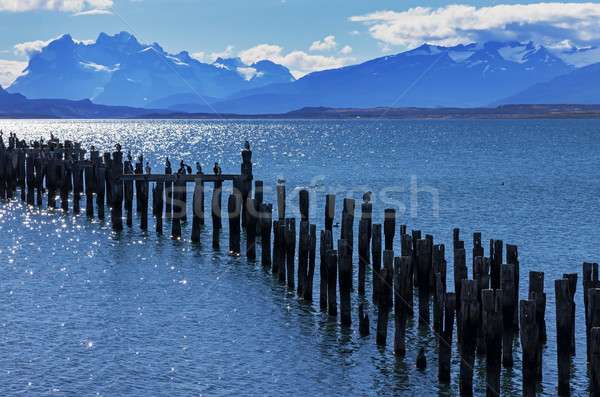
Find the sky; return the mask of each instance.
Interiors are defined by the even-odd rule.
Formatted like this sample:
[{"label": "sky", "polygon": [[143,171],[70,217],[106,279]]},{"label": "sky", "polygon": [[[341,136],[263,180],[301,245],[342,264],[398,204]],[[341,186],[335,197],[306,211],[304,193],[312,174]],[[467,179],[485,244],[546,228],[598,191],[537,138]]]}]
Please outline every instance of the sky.
[{"label": "sky", "polygon": [[340,67],[407,50],[425,43],[448,46],[494,40],[533,41],[547,46],[578,47],[600,46],[600,1],[584,2],[471,1],[466,3],[426,0],[130,0],[0,0],[0,85],[6,87],[25,67],[29,56],[53,39],[68,33],[77,41],[94,41],[101,31],[111,35],[124,31],[130,32],[143,44],[159,43],[169,54],[187,50],[195,59],[210,63],[217,57],[239,57],[246,62],[268,59],[287,66],[297,78],[312,71]]}]

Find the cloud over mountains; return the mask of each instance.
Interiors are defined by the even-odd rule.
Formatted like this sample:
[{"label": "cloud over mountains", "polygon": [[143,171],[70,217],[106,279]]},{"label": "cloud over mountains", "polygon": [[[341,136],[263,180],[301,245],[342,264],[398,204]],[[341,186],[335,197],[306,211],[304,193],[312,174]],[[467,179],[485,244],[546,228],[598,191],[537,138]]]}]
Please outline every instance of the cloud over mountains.
[{"label": "cloud over mountains", "polygon": [[352,16],[350,20],[368,25],[370,35],[386,45],[397,45],[412,48],[420,45],[424,42],[437,45],[449,45],[466,44],[474,42],[501,41],[513,40],[523,42],[532,41],[549,46],[557,44],[566,40],[579,47],[600,45],[600,4],[592,3],[553,3],[502,5],[478,8],[468,5],[451,5],[439,8],[415,7],[403,12],[379,11],[360,16]]},{"label": "cloud over mountains", "polygon": [[109,9],[113,6],[114,0],[54,0],[50,1],[46,0],[0,0],[0,11],[23,12],[37,10],[42,10],[68,12],[72,12],[76,15],[95,14],[109,13]]}]

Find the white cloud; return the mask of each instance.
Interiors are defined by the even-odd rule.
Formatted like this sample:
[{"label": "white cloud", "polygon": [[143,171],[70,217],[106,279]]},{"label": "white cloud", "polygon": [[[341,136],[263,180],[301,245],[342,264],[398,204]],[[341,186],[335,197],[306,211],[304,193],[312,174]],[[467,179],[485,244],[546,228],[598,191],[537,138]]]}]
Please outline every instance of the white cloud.
[{"label": "white cloud", "polygon": [[108,13],[108,9],[114,5],[114,0],[0,0],[0,11],[19,12],[23,12],[37,10],[43,10],[67,12],[72,12],[78,15],[85,15],[103,13]]},{"label": "white cloud", "polygon": [[261,60],[269,60],[287,67],[295,78],[299,78],[308,73],[321,70],[337,68],[347,65],[349,62],[354,61],[354,58],[317,55],[309,54],[305,52],[296,50],[286,54],[283,53],[283,48],[276,45],[263,44],[241,51],[238,55],[243,62],[247,64],[252,64]]},{"label": "white cloud", "polygon": [[356,30],[354,30],[348,33],[352,36],[360,35],[360,32]]},{"label": "white cloud", "polygon": [[348,45],[347,45],[343,47],[341,51],[340,49],[340,53],[345,54],[347,54],[353,51],[352,47]]},{"label": "white cloud", "polygon": [[308,50],[313,51],[329,51],[336,48],[337,47],[337,43],[335,41],[335,36],[331,35],[324,38],[323,42],[319,41],[314,41]]},{"label": "white cloud", "polygon": [[16,61],[4,60],[0,59],[0,86],[6,88],[11,85],[27,66],[27,62],[20,62]]},{"label": "white cloud", "polygon": [[47,46],[53,41],[61,37],[61,36],[54,38],[46,41],[38,40],[16,44],[13,48],[16,55],[25,56],[28,58],[32,55],[37,52],[41,52],[42,48]]},{"label": "white cloud", "polygon": [[228,45],[224,51],[220,52],[213,52],[207,55],[204,51],[191,53],[190,56],[195,59],[201,62],[206,62],[213,63],[217,58],[221,58],[225,59],[230,58],[234,55],[234,45]]},{"label": "white cloud", "polygon": [[369,31],[372,36],[386,45],[395,45],[409,47],[415,47],[425,42],[438,45],[451,45],[498,40],[532,41],[547,45],[565,40],[569,40],[577,46],[594,45],[600,44],[600,4],[590,3],[538,3],[523,5],[500,5],[478,8],[467,5],[451,5],[437,9],[421,7],[412,8],[404,12],[380,11],[360,16],[354,16],[349,19],[355,22],[361,22],[369,26]]}]

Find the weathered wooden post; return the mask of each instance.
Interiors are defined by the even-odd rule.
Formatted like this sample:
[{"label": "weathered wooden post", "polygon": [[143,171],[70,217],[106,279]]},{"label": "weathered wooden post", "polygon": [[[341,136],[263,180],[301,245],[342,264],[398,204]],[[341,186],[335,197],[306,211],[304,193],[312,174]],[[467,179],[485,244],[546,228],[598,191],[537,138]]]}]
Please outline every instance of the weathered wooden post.
[{"label": "weathered wooden post", "polygon": [[215,181],[214,186],[212,193],[211,202],[212,231],[212,247],[215,249],[220,249],[219,232],[221,228],[221,185],[216,182]]},{"label": "weathered wooden post", "polygon": [[590,288],[588,291],[588,322],[587,327],[589,336],[588,339],[588,346],[587,350],[588,356],[588,363],[592,363],[592,354],[595,347],[592,340],[591,335],[591,330],[596,327],[600,327],[600,288]]},{"label": "weathered wooden post", "polygon": [[278,280],[282,282],[286,282],[286,271],[287,267],[286,263],[287,257],[287,234],[286,219],[278,221],[278,239],[279,243],[278,256]]},{"label": "weathered wooden post", "polygon": [[395,209],[384,209],[384,224],[385,246],[385,250],[393,250],[393,242],[395,234],[396,224],[396,213]]},{"label": "weathered wooden post", "polygon": [[575,348],[575,320],[576,304],[574,298],[576,292],[577,280],[578,276],[577,273],[567,274],[563,272],[563,278],[569,280],[569,284],[570,288],[569,290],[571,294],[571,299],[573,308],[572,312],[571,323],[572,330],[571,347],[571,353],[574,357],[576,353]]},{"label": "weathered wooden post", "polygon": [[411,230],[412,248],[412,269],[414,278],[413,285],[418,285],[418,259],[417,242],[421,237],[421,230]]},{"label": "weathered wooden post", "polygon": [[286,190],[284,185],[277,185],[276,189],[277,197],[278,221],[284,221],[285,223],[285,212],[286,194]]},{"label": "weathered wooden post", "polygon": [[431,267],[431,257],[429,254],[429,241],[425,239],[417,240],[418,261],[417,265],[418,279],[419,314],[419,324],[428,325],[430,321],[429,314],[429,280]]},{"label": "weathered wooden post", "polygon": [[[539,339],[541,344],[545,344],[547,340],[546,331],[545,317],[546,299],[546,295],[544,292],[544,273],[542,272],[530,271],[529,276],[529,299],[535,301],[536,315],[536,319],[539,329]],[[541,348],[540,353],[541,355]]]},{"label": "weathered wooden post", "polygon": [[194,186],[194,190],[192,202],[192,226],[191,241],[195,243],[200,242],[201,226],[204,222],[204,210],[203,206],[204,200],[204,183],[200,176],[195,179]]},{"label": "weathered wooden post", "polygon": [[407,318],[410,316],[409,295],[413,294],[412,287],[412,281],[410,277],[411,257],[394,257],[394,323],[395,327],[394,340],[394,354],[398,356],[404,356],[406,352],[406,343],[405,339]]},{"label": "weathered wooden post", "polygon": [[337,316],[336,284],[337,274],[337,263],[338,259],[336,250],[330,249],[326,253],[327,271],[327,296],[328,308],[327,313],[331,316]]},{"label": "weathered wooden post", "polygon": [[332,232],[328,230],[322,230],[320,237],[320,310],[326,310],[327,306],[328,278],[327,255],[327,251],[333,248]]},{"label": "weathered wooden post", "polygon": [[28,205],[33,206],[35,202],[35,192],[34,190],[35,186],[34,163],[34,156],[32,152],[26,154],[25,161],[26,175],[25,173],[26,178],[27,194],[26,200]]},{"label": "weathered wooden post", "polygon": [[[185,188],[183,182],[177,180],[173,182],[173,189],[171,193],[172,207],[172,220],[171,224],[172,228],[171,237],[173,239],[179,239],[182,237],[181,226],[181,222],[183,215],[183,208],[185,204],[182,199],[182,192]],[[213,234],[213,248],[215,244],[214,237],[215,237]],[[218,230],[217,232],[217,247],[218,249]]]},{"label": "weathered wooden post", "polygon": [[[589,352],[589,329],[590,331],[588,315],[589,299],[589,292],[590,288],[599,288],[600,284],[598,281],[598,264],[596,263],[585,262],[583,265],[583,276],[582,278],[583,284],[584,307],[586,330],[586,351]],[[589,363],[589,354],[587,357]]]},{"label": "weathered wooden post", "polygon": [[279,232],[279,220],[274,220],[276,221],[272,221],[273,238],[272,257],[272,274],[275,275],[279,273],[279,251],[281,246]]},{"label": "weathered wooden post", "polygon": [[[370,263],[370,256],[369,247],[372,234],[372,203],[367,201],[363,197],[363,202],[361,205],[361,221],[365,221],[367,225],[367,238],[365,254],[364,259],[366,263]],[[360,238],[360,232],[359,234],[359,240]],[[359,243],[360,246],[360,240]]]},{"label": "weathered wooden post", "polygon": [[520,300],[520,317],[522,354],[523,392],[523,396],[536,396],[536,385],[538,378],[538,367],[542,364],[538,362],[538,353],[541,349],[541,345],[539,342],[539,326],[536,320],[536,312],[535,301],[531,300]]},{"label": "weathered wooden post", "polygon": [[[462,333],[461,329],[462,325],[461,317],[462,303],[461,305],[462,299],[461,297],[462,293],[461,289],[462,287],[462,280],[468,279],[468,270],[466,264],[466,256],[464,248],[454,248],[454,285],[456,296],[457,303],[456,307],[457,323],[457,337],[460,342],[462,337]],[[456,245],[460,242],[455,242]]]},{"label": "weathered wooden post", "polygon": [[123,173],[122,152],[118,151],[113,153],[111,168],[112,177],[111,175],[111,217],[113,229],[118,230],[122,230],[123,228],[122,218],[123,186],[122,177]]},{"label": "weathered wooden post", "polygon": [[[382,283],[380,287],[380,295],[378,301],[378,313],[376,337],[376,344],[379,346],[385,346],[387,342],[387,332],[389,317],[389,310],[391,306],[391,302],[389,301],[390,293],[393,283],[392,279],[393,275],[389,268],[384,266],[380,271],[380,276],[382,279]],[[384,260],[391,254],[393,259],[393,251],[383,251]]]},{"label": "weathered wooden post", "polygon": [[[519,282],[520,274],[518,256],[518,248],[516,245],[506,244],[506,263],[514,265],[514,283],[515,287],[514,298],[515,302],[514,303],[515,308],[518,308],[519,296]],[[515,309],[513,317],[513,331],[518,333],[519,329],[519,316],[518,309]]]},{"label": "weathered wooden post", "polygon": [[[485,290],[489,288],[489,259],[479,256],[475,258],[474,257],[473,278],[478,281],[478,293],[477,298],[483,308],[482,296],[481,291]],[[482,318],[480,324],[480,326],[477,331],[476,350],[479,354],[485,354],[484,328],[485,318],[484,312],[482,309]]]},{"label": "weathered wooden post", "polygon": [[0,145],[0,199],[5,199],[6,195],[7,183],[6,185],[7,179],[6,180],[7,165],[8,158],[7,153],[6,149]]},{"label": "weathered wooden post", "polygon": [[261,237],[261,265],[269,267],[272,265],[270,248],[271,246],[271,236],[272,214],[268,204],[262,203],[260,206],[260,216],[259,220]]},{"label": "weathered wooden post", "polygon": [[[241,204],[242,208],[241,217],[241,226],[247,228],[248,216],[247,216],[249,209],[247,206],[249,204],[247,200],[250,197],[252,197],[252,181],[253,177],[252,162],[252,153],[248,145],[241,153],[243,161],[241,165],[241,175],[242,177],[240,182]],[[254,202],[251,203],[254,205]]]},{"label": "weathered wooden post", "polygon": [[335,214],[335,195],[333,194],[327,194],[326,196],[325,213],[325,230],[332,231],[333,221]]},{"label": "weathered wooden post", "polygon": [[[83,172],[82,167],[79,161],[75,160],[72,165],[73,190],[73,210],[75,214],[80,214],[80,205],[81,195],[83,183],[82,172]],[[31,198],[33,204],[33,195],[33,193]],[[33,192],[33,185],[31,191]]]},{"label": "weathered wooden post", "polygon": [[246,243],[246,258],[250,260],[256,260],[256,233],[257,215],[256,211],[255,200],[251,198],[246,198],[246,236],[247,234]]},{"label": "weathered wooden post", "polygon": [[307,301],[312,301],[313,291],[313,283],[315,270],[316,256],[316,225],[312,224],[309,227],[309,266],[307,276],[305,283],[303,294],[303,299]]},{"label": "weathered wooden post", "polygon": [[294,271],[295,265],[294,261],[295,261],[296,232],[295,222],[295,218],[287,218],[285,223],[286,231],[286,255],[287,277],[287,286],[291,289],[295,289]]},{"label": "weathered wooden post", "polygon": [[[43,183],[44,177],[46,170],[46,165],[43,163],[41,158],[37,157],[34,161],[35,171],[36,201],[37,206],[41,207],[43,200],[42,194],[43,190]],[[90,200],[91,212],[91,216],[93,216],[93,201]],[[4,194],[0,191],[0,198],[4,198]],[[0,155],[0,168],[2,167],[2,159]],[[0,179],[0,189],[2,189],[2,182]],[[3,172],[0,170],[0,176]],[[94,177],[92,175],[92,180]]]},{"label": "weathered wooden post", "polygon": [[156,233],[161,234],[163,233],[163,210],[164,202],[163,204],[164,190],[164,183],[165,183],[163,178],[158,178],[156,182],[156,204],[155,202],[156,209]]},{"label": "weathered wooden post", "polygon": [[359,306],[359,335],[365,337],[363,336],[367,336],[370,334],[369,323],[369,318],[368,314],[364,315],[364,305],[361,303]]},{"label": "weathered wooden post", "polygon": [[105,175],[105,191],[106,205],[111,207],[112,199],[112,181],[111,183],[113,173],[112,170],[112,160],[110,152],[104,152],[103,156],[104,158],[104,162],[106,170]]},{"label": "weathered wooden post", "polygon": [[240,222],[241,212],[241,196],[237,194],[231,194],[228,199],[228,206],[229,228],[230,235],[229,246],[229,252],[233,254],[240,254],[240,240],[241,226]]},{"label": "weathered wooden post", "polygon": [[354,240],[353,237],[353,226],[355,211],[355,200],[348,198],[344,198],[343,203],[342,215],[341,232],[341,237],[346,240],[351,249],[349,254],[353,255]]},{"label": "weathered wooden post", "polygon": [[444,258],[445,254],[445,247],[443,244],[433,245],[433,252],[432,261],[433,273],[435,276],[433,310],[433,328],[437,333],[441,333],[443,328],[444,298],[446,291],[446,262]]},{"label": "weathered wooden post", "polygon": [[359,221],[358,255],[358,294],[363,295],[365,294],[365,279],[367,263],[369,243],[368,224],[366,220],[363,219]]},{"label": "weathered wooden post", "polygon": [[377,303],[379,299],[382,280],[380,272],[381,267],[382,245],[382,224],[372,224],[372,244],[371,249],[372,253],[373,285],[373,302]]},{"label": "weathered wooden post", "polygon": [[592,327],[590,334],[591,356],[590,371],[590,396],[600,396],[600,327]]},{"label": "weathered wooden post", "polygon": [[64,212],[68,212],[69,205],[68,204],[69,189],[70,173],[67,160],[59,160],[58,166],[59,170],[59,176],[58,180],[59,184],[59,191],[61,202],[61,208]]},{"label": "weathered wooden post", "polygon": [[[416,264],[412,261],[415,257],[413,254],[413,244],[411,235],[405,233],[401,233],[401,256],[406,256],[411,257],[410,269],[411,291],[414,285],[413,281],[415,278],[415,270]],[[410,315],[412,316],[414,313],[414,303],[413,294],[411,293],[407,302],[410,307]],[[406,231],[405,225],[403,225],[404,232]]]},{"label": "weathered wooden post", "polygon": [[[165,218],[170,219],[172,215],[172,203],[173,183],[171,179],[167,178],[165,180],[164,194],[165,210]],[[167,156],[166,160],[165,171],[165,175],[169,176],[173,174],[173,173],[169,159]]]},{"label": "weathered wooden post", "polygon": [[557,339],[558,387],[557,392],[559,396],[570,396],[570,368],[571,346],[571,335],[573,331],[571,327],[571,317],[573,308],[571,298],[569,280],[565,279],[557,279],[555,283],[556,315]]},{"label": "weathered wooden post", "polygon": [[308,260],[310,239],[309,232],[309,221],[301,221],[299,231],[298,258],[298,270],[297,275],[298,281],[297,290],[297,294],[301,297],[304,295],[308,273]]},{"label": "weathered wooden post", "polygon": [[472,255],[473,261],[473,267],[475,264],[475,258],[484,256],[484,250],[482,244],[482,236],[481,232],[474,232],[473,235],[473,251],[472,249],[473,257]]},{"label": "weathered wooden post", "polygon": [[21,201],[26,202],[26,174],[25,153],[23,149],[20,149],[17,154],[18,154],[18,176],[17,180],[20,187]]},{"label": "weathered wooden post", "polygon": [[[497,289],[501,288],[501,270],[503,254],[503,244],[502,240],[490,240],[490,257],[492,260],[491,264],[490,273],[491,289]],[[506,319],[502,320],[506,322]]]},{"label": "weathered wooden post", "polygon": [[444,327],[441,333],[442,338],[439,339],[439,355],[438,378],[440,382],[446,383],[450,383],[450,368],[452,340],[455,307],[456,305],[456,297],[455,293],[446,293],[443,299],[445,311],[444,314]]},{"label": "weathered wooden post", "polygon": [[[97,192],[96,201],[98,209],[98,219],[105,219],[105,189],[106,185],[105,180],[106,172],[106,168],[104,163],[99,163],[96,169]],[[50,171],[47,175],[47,184],[49,184],[49,176],[54,173]],[[48,200],[50,200],[50,190],[48,187]],[[50,170],[54,170],[51,167]]]},{"label": "weathered wooden post", "polygon": [[[515,283],[514,264],[501,264],[501,288],[503,292],[503,300],[502,304],[503,312],[503,354],[502,363],[504,367],[513,367],[513,362],[512,348],[513,342],[513,314],[516,309],[514,302],[514,296],[515,292],[514,285]],[[496,250],[499,247],[495,247]]]},{"label": "weathered wooden post", "polygon": [[148,213],[149,191],[149,180],[143,180],[140,184],[141,190],[139,193],[140,197],[141,213],[141,223],[140,227],[143,231],[148,229]]},{"label": "weathered wooden post", "polygon": [[301,221],[309,221],[309,194],[308,190],[304,189],[303,189],[299,191],[299,209],[300,211]]},{"label": "weathered wooden post", "polygon": [[351,326],[351,302],[350,298],[352,275],[351,257],[349,254],[350,247],[345,240],[341,239],[338,242],[338,256],[339,278],[340,300],[340,321],[342,326]]},{"label": "weathered wooden post", "polygon": [[[258,213],[260,213],[260,208],[263,203],[264,197],[264,190],[263,181],[256,180],[255,183],[255,190],[254,197],[255,203],[254,203]],[[256,234],[260,236],[261,234],[261,227],[260,219],[259,221],[258,219],[257,224]]]},{"label": "weathered wooden post", "polygon": [[475,352],[475,339],[480,317],[480,306],[477,297],[478,284],[476,280],[471,280],[465,279],[461,281],[461,330],[462,334],[461,339],[461,349],[462,357],[460,367],[460,379],[459,383],[460,395],[469,396],[473,395],[472,387]]},{"label": "weathered wooden post", "polygon": [[486,361],[486,396],[500,396],[500,386],[502,339],[502,329],[503,325],[502,312],[502,290],[485,289],[481,291],[482,307],[484,326]]},{"label": "weathered wooden post", "polygon": [[[126,224],[128,227],[132,227],[133,211],[133,203],[134,189],[133,191],[134,183],[132,180],[125,180],[124,183],[124,206],[127,214],[126,217]],[[124,174],[130,174],[132,168],[131,161],[124,161]],[[136,182],[137,189],[140,185]],[[137,193],[139,196],[139,189]]]}]

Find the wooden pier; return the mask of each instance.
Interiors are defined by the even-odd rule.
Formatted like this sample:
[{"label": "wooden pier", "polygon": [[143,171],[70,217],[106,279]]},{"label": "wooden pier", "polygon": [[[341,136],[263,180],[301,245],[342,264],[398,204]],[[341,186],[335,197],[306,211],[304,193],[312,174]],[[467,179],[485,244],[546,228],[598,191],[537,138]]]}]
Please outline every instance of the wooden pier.
[{"label": "wooden pier", "polygon": [[[63,212],[80,213],[80,200],[85,197],[85,212],[88,217],[105,218],[105,208],[109,208],[112,226],[116,231],[133,225],[133,210],[139,212],[140,228],[147,229],[149,216],[155,219],[155,232],[161,234],[166,220],[170,220],[172,239],[182,239],[181,223],[190,217],[188,210],[191,201],[192,230],[189,240],[193,243],[200,241],[201,226],[206,222],[204,203],[206,184],[213,184],[210,209],[213,248],[220,249],[219,233],[224,215],[229,225],[229,252],[256,261],[256,246],[260,247],[260,263],[271,270],[275,279],[283,283],[301,299],[312,303],[314,276],[320,280],[319,308],[331,318],[338,318],[341,327],[352,327],[356,317],[360,337],[369,337],[371,325],[363,303],[357,308],[352,307],[352,294],[356,292],[365,303],[364,296],[370,296],[377,309],[375,345],[387,346],[390,311],[394,314],[393,351],[400,361],[407,355],[406,328],[408,321],[417,319],[419,326],[434,333],[439,343],[438,382],[449,383],[452,375],[452,345],[456,318],[456,339],[461,351],[460,363],[453,371],[459,378],[459,395],[473,395],[473,367],[476,354],[485,357],[486,396],[500,396],[501,367],[515,366],[512,347],[515,334],[520,336],[522,356],[520,370],[523,374],[522,395],[534,396],[542,375],[542,345],[556,342],[558,374],[556,393],[561,396],[570,396],[571,357],[574,353],[575,312],[578,308],[585,313],[586,353],[589,370],[589,395],[600,396],[600,284],[597,263],[583,263],[582,281],[584,301],[578,307],[574,300],[578,274],[567,274],[554,282],[556,307],[556,341],[547,341],[545,312],[544,272],[529,271],[529,291],[519,292],[520,269],[517,246],[491,238],[489,252],[485,257],[481,233],[474,233],[472,257],[468,262],[459,228],[453,231],[453,292],[447,292],[445,248],[443,244],[433,244],[433,237],[400,225],[398,235],[395,209],[384,209],[384,224],[372,224],[373,206],[368,193],[363,197],[356,246],[354,232],[355,200],[344,198],[339,240],[333,238],[336,196],[329,194],[325,197],[324,229],[320,231],[319,254],[317,259],[317,228],[309,222],[309,191],[301,190],[299,196],[300,218],[286,217],[286,186],[277,185],[276,219],[272,219],[274,205],[263,202],[263,182],[254,180],[249,145],[241,152],[242,160],[239,174],[223,174],[217,163],[211,173],[204,173],[198,165],[194,171],[182,161],[175,173],[167,157],[164,173],[148,173],[141,157],[135,162],[118,147],[112,153],[81,149],[81,144],[54,139],[29,145],[11,135],[7,144],[0,139],[0,200],[21,200],[32,206],[41,206],[46,195],[48,208],[56,209],[58,199]],[[233,189],[222,209],[223,183],[232,182]],[[372,267],[372,284],[366,283],[365,274],[369,263]],[[242,251],[241,229],[246,228],[246,245]],[[193,184],[193,193],[189,201],[187,184]],[[418,298],[418,311],[413,304],[415,294]],[[472,263],[471,280],[467,263]]]}]

